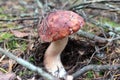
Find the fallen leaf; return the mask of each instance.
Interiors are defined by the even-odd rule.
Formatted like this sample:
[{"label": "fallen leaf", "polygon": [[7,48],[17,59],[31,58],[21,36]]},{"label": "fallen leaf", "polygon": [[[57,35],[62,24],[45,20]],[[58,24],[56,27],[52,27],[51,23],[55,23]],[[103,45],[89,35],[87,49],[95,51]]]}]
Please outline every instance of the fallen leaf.
[{"label": "fallen leaf", "polygon": [[0,80],[15,80],[16,76],[14,73],[5,73],[7,74],[0,73]]},{"label": "fallen leaf", "polygon": [[18,31],[16,30],[11,30],[12,34],[16,36],[17,37],[21,38],[24,37],[29,36],[30,33]]}]

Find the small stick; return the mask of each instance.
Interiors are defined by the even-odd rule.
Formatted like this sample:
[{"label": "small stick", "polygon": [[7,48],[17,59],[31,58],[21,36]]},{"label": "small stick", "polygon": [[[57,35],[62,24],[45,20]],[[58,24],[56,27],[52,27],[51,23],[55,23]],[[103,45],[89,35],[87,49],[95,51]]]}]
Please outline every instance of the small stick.
[{"label": "small stick", "polygon": [[34,65],[28,62],[21,58],[16,57],[16,56],[9,52],[4,50],[1,48],[0,49],[0,54],[3,54],[16,61],[20,64],[24,66],[29,69],[38,73],[44,78],[47,80],[59,80],[55,78],[49,74],[47,72],[43,71],[43,69],[39,67],[37,67]]},{"label": "small stick", "polygon": [[111,65],[107,64],[109,65],[88,65],[84,67],[83,68],[78,70],[74,73],[72,75],[74,79],[80,76],[86,72],[91,70],[94,71],[108,70],[115,70],[120,69],[120,64]]},{"label": "small stick", "polygon": [[[69,8],[69,10],[74,10],[76,7],[83,6],[91,4],[96,3],[103,3],[114,2],[114,3],[118,2],[116,3],[120,2],[119,0],[97,0],[93,1],[86,1],[85,3],[81,3],[77,5],[75,5]],[[85,7],[83,7],[83,8],[84,8]]]},{"label": "small stick", "polygon": [[17,21],[30,20],[35,20],[40,18],[20,18],[18,19],[0,19],[0,23],[1,21],[4,22],[13,22]]},{"label": "small stick", "polygon": [[97,42],[104,43],[108,42],[108,40],[106,39],[95,35],[81,30],[80,29],[77,33],[78,35],[88,38]]}]

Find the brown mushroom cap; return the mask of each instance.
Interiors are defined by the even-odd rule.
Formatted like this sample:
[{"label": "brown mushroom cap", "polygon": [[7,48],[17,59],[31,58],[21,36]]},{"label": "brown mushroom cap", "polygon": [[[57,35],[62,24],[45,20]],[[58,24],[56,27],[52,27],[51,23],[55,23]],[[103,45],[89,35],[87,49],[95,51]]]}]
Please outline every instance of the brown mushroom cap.
[{"label": "brown mushroom cap", "polygon": [[55,41],[63,38],[71,34],[72,34],[80,29],[84,24],[84,19],[82,17],[75,13],[71,11],[59,10],[52,12],[48,14],[46,18],[43,19],[40,25],[37,26],[39,26],[39,30],[38,31],[40,36],[43,41],[48,42]]}]

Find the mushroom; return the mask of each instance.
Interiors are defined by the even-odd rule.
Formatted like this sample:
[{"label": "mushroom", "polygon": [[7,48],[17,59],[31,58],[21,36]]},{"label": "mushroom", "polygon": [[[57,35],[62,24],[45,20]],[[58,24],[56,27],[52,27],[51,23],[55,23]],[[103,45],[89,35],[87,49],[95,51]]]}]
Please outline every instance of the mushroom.
[{"label": "mushroom", "polygon": [[40,22],[42,23],[38,25],[39,27],[38,32],[42,41],[47,42],[51,42],[51,43],[47,49],[44,56],[44,65],[48,72],[50,72],[53,76],[61,78],[65,78],[65,77],[67,73],[63,66],[63,65],[61,61],[60,56],[61,53],[64,49],[68,41],[68,36],[74,33],[80,29],[84,24],[84,19],[76,13],[71,11],[61,10],[56,10],[58,11],[51,12]]}]

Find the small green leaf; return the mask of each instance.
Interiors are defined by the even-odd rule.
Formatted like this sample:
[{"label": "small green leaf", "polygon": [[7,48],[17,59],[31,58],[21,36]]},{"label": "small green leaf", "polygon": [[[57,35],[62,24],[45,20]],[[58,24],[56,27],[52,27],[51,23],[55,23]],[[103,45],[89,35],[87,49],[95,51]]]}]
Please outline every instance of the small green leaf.
[{"label": "small green leaf", "polygon": [[31,57],[29,58],[30,62],[34,62],[34,60],[35,62],[34,57]]}]

